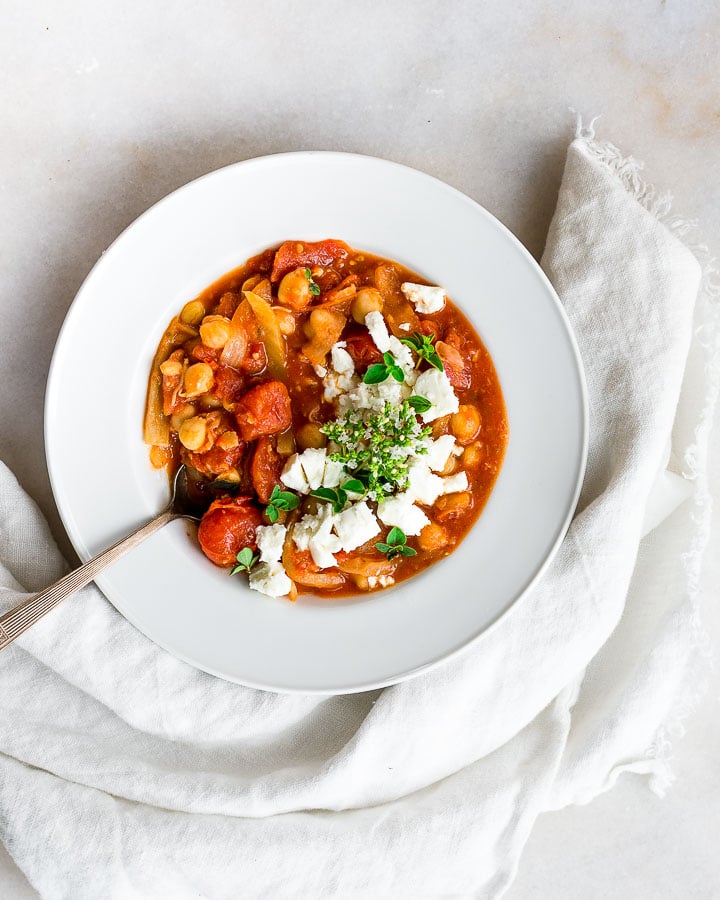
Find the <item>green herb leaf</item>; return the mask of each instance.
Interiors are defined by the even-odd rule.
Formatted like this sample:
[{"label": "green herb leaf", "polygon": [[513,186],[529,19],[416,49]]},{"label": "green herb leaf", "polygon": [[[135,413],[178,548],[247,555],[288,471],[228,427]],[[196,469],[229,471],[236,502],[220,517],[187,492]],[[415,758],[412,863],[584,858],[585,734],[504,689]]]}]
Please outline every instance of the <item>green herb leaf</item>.
[{"label": "green herb leaf", "polygon": [[405,338],[400,338],[401,342],[412,348],[418,356],[416,367],[418,367],[423,360],[440,371],[444,371],[444,367],[441,359],[434,346],[435,334],[427,335],[416,332],[412,336]]},{"label": "green herb leaf", "polygon": [[269,521],[273,524],[277,522],[279,517],[278,511],[276,507],[272,505],[267,505],[265,512]]},{"label": "green herb leaf", "polygon": [[325,500],[332,503],[334,512],[338,513],[342,511],[347,502],[347,492],[342,488],[333,489],[321,487],[310,492],[310,496]]},{"label": "green herb leaf", "polygon": [[293,492],[280,490],[279,486],[275,485],[272,492],[265,510],[266,515],[269,521],[273,524],[277,522],[279,517],[279,510],[292,510],[298,507],[299,503],[299,497]]},{"label": "green herb leaf", "polygon": [[388,369],[384,364],[378,363],[370,366],[367,370],[363,378],[363,382],[366,384],[377,384],[385,381],[388,377]]},{"label": "green herb leaf", "polygon": [[258,554],[253,554],[251,548],[246,547],[239,552],[236,557],[238,564],[229,573],[231,576],[243,571],[249,572],[257,562],[259,558]]},{"label": "green herb leaf", "polygon": [[383,382],[390,377],[397,381],[402,383],[405,379],[404,372],[390,352],[385,352],[383,355],[384,362],[371,365],[368,369],[362,381],[367,384],[377,384]]},{"label": "green herb leaf", "polygon": [[410,557],[415,556],[417,551],[410,547],[406,546],[407,538],[405,534],[399,527],[395,526],[390,531],[385,542],[379,542],[375,544],[375,548],[381,553],[386,555],[389,561],[397,556]]},{"label": "green herb leaf", "polygon": [[367,485],[362,482],[359,478],[351,478],[342,485],[343,490],[355,493],[364,494],[367,489]]},{"label": "green herb leaf", "polygon": [[306,278],[309,283],[310,289],[310,293],[315,296],[317,296],[322,292],[319,286],[313,279],[311,271],[308,267],[304,269],[304,274]]},{"label": "green herb leaf", "polygon": [[431,402],[424,397],[418,395],[414,395],[408,398],[408,404],[414,409],[416,413],[421,414],[429,410],[432,406]]}]

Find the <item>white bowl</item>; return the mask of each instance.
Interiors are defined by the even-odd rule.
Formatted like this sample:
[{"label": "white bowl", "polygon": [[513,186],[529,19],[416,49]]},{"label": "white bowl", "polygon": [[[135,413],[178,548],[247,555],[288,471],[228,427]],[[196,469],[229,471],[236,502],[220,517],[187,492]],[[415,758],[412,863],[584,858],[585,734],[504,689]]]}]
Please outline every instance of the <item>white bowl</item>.
[{"label": "white bowl", "polygon": [[103,255],[82,286],[63,325],[52,362],[46,400],[46,448],[53,491],[67,531],[80,557],[85,560],[158,512],[168,500],[166,475],[151,468],[141,436],[149,363],[166,324],[189,298],[260,250],[288,239],[339,238],[359,249],[394,259],[443,287],[473,323],[495,361],[506,403],[511,436],[496,487],[476,525],[454,555],[395,588],[358,598],[335,600],[305,598],[296,603],[265,597],[208,563],[184,523],[170,524],[96,579],[105,594],[125,617],[160,646],[197,667],[224,678],[268,690],[339,693],[364,690],[400,681],[452,656],[488,630],[537,579],[562,540],[577,502],[587,448],[587,402],[578,350],[561,305],[548,280],[527,251],[496,219],[466,196],[426,174],[383,160],[341,153],[305,152],[259,158],[221,169],[191,183],[159,202],[129,227]]}]

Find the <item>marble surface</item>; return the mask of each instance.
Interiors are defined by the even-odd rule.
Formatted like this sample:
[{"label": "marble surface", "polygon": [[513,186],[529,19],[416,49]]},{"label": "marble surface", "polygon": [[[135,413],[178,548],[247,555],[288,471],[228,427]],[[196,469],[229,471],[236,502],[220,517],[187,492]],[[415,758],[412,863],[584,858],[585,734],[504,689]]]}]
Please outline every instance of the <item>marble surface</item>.
[{"label": "marble surface", "polygon": [[[60,325],[80,283],[102,251],[143,209],[193,177],[240,159],[285,150],[320,148],[369,153],[415,166],[463,190],[496,214],[539,258],[574,124],[569,108],[600,116],[598,135],[646,162],[646,178],[675,193],[675,210],[698,220],[711,250],[720,256],[720,5],[707,0],[532,2],[369,2],[234,2],[128,4],[37,0],[24,5],[0,0],[3,129],[0,135],[0,316],[0,454],[50,519],[60,545],[73,558],[50,493],[43,446],[43,397],[49,362]],[[642,779],[625,775],[612,791],[587,806],[544,815],[536,823],[508,898],[720,898],[720,871],[716,859],[717,811],[720,807],[720,674],[715,672],[705,699],[674,748],[676,783],[664,799],[655,798]],[[720,528],[716,527],[705,580],[708,596],[706,623],[715,644],[720,636]],[[6,855],[0,855],[0,896],[20,899],[37,896]],[[720,500],[720,433],[715,428],[712,484]]]}]

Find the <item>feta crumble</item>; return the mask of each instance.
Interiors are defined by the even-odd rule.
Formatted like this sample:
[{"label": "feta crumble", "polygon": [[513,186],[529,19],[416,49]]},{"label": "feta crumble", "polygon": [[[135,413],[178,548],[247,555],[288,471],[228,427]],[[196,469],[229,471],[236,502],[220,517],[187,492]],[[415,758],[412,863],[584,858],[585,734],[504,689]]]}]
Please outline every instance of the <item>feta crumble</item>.
[{"label": "feta crumble", "polygon": [[433,368],[420,374],[415,384],[414,393],[425,398],[431,403],[431,407],[420,415],[424,423],[430,422],[445,415],[457,412],[459,408],[459,401],[445,372],[441,372],[437,369]]},{"label": "feta crumble", "polygon": [[401,284],[401,290],[408,300],[413,303],[417,312],[423,314],[429,314],[438,312],[444,308],[446,300],[446,295],[445,291],[442,287],[421,285],[407,282]]},{"label": "feta crumble", "polygon": [[335,514],[333,519],[335,531],[342,543],[342,550],[349,552],[356,549],[380,533],[381,529],[375,516],[365,502],[360,502],[349,507],[338,514]]},{"label": "feta crumble", "polygon": [[326,448],[309,448],[300,453],[295,453],[288,460],[280,476],[281,480],[285,486],[302,494],[307,494],[320,487],[335,487],[339,484],[343,474],[342,465],[328,458]]},{"label": "feta crumble", "polygon": [[382,501],[378,506],[378,518],[386,525],[390,527],[395,526],[401,528],[404,533],[409,536],[419,535],[422,530],[430,521],[426,514],[413,503],[410,495],[406,492]]},{"label": "feta crumble", "polygon": [[287,595],[292,587],[292,583],[280,562],[261,562],[252,569],[249,575],[249,585],[251,589],[272,597],[279,597]]},{"label": "feta crumble", "polygon": [[287,531],[286,527],[279,523],[267,526],[259,526],[256,531],[256,537],[258,549],[260,552],[260,561],[264,563],[272,563],[279,562],[281,558],[285,539]]}]

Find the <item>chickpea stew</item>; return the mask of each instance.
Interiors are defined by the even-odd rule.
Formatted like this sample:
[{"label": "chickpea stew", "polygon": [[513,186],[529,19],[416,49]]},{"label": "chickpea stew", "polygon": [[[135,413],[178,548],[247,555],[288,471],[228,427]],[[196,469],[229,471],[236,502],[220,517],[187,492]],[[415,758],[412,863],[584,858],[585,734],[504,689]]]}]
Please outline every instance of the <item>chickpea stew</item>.
[{"label": "chickpea stew", "polygon": [[157,348],[149,378],[144,433],[152,464],[173,474],[182,463],[207,507],[198,530],[199,545],[210,561],[234,574],[248,573],[250,587],[271,596],[295,599],[302,592],[331,597],[379,590],[406,579],[452,553],[480,515],[500,470],[509,431],[501,389],[491,358],[471,324],[440,287],[432,285],[395,262],[355,250],[337,239],[317,242],[290,241],[257,255],[210,286],[172,319]]}]

